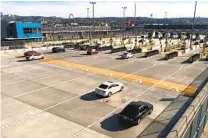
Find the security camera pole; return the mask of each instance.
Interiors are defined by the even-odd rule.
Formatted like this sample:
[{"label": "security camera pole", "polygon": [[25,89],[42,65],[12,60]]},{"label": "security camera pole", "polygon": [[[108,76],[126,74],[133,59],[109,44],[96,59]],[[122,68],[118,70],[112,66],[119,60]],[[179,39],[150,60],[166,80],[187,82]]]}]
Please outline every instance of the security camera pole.
[{"label": "security camera pole", "polygon": [[194,33],[194,29],[195,21],[196,9],[197,5],[197,1],[195,1],[195,5],[194,14],[192,26],[192,31],[190,41],[190,50],[193,50],[192,43],[192,41],[193,37],[192,39]]},{"label": "security camera pole", "polygon": [[125,25],[125,9],[126,11],[127,7],[122,7],[123,11],[123,39],[124,37]]}]

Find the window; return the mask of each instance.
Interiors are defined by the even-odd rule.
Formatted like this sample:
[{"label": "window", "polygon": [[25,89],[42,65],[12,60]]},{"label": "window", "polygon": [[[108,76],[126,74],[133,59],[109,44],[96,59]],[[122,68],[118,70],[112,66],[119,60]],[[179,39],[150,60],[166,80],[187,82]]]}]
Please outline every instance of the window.
[{"label": "window", "polygon": [[35,34],[37,33],[37,28],[32,28],[32,33]]},{"label": "window", "polygon": [[109,85],[101,84],[99,87],[99,88],[106,89],[108,86]]},{"label": "window", "polygon": [[36,34],[41,33],[41,29],[39,28],[24,28],[24,34]]},{"label": "window", "polygon": [[37,28],[37,33],[41,33],[41,29],[39,28]]},{"label": "window", "polygon": [[24,28],[24,32],[25,34],[30,33],[30,28]]}]

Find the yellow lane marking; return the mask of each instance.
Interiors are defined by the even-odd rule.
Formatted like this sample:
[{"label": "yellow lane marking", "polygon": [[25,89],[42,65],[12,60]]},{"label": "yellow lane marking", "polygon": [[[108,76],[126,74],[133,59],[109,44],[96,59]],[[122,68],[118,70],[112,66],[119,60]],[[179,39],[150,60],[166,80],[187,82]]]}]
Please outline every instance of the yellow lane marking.
[{"label": "yellow lane marking", "polygon": [[24,53],[22,52],[8,52],[7,54],[11,56],[19,57],[23,57],[24,55]]},{"label": "yellow lane marking", "polygon": [[51,64],[54,64],[66,67],[69,67],[75,69],[91,72],[97,74],[106,76],[110,76],[114,78],[122,78],[123,80],[132,81],[145,84],[146,85],[154,85],[157,87],[166,89],[175,88],[180,92],[186,94],[193,95],[196,90],[196,87],[192,86],[185,85],[181,84],[173,83],[174,82],[165,81],[162,83],[158,83],[161,81],[159,80],[150,78],[141,76],[134,75],[116,71],[105,69],[89,66],[66,61],[58,60],[54,58],[48,58],[48,57],[43,60],[43,61]]}]

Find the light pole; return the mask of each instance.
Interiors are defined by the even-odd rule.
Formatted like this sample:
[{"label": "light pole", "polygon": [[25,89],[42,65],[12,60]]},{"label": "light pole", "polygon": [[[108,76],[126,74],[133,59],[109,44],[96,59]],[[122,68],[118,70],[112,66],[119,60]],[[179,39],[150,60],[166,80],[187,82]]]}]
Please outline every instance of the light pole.
[{"label": "light pole", "polygon": [[92,9],[93,21],[93,27],[94,25],[94,4],[95,6],[96,2],[90,2],[91,5],[92,3]]},{"label": "light pole", "polygon": [[125,12],[127,8],[128,7],[122,7],[123,11],[123,39],[124,37],[125,25]]},{"label": "light pole", "polygon": [[197,5],[197,1],[195,1],[195,5],[194,14],[192,26],[192,31],[190,41],[190,50],[193,50],[192,45],[192,39],[194,31],[195,20],[196,10]]},{"label": "light pole", "polygon": [[[167,51],[168,43],[168,30],[167,29],[169,28],[166,28],[166,34],[165,47],[165,53]],[[167,19],[167,10],[165,13],[165,19]],[[167,27],[167,24],[166,25]]]},{"label": "light pole", "polygon": [[137,45],[137,40],[136,27],[136,3],[135,1],[135,5],[134,9],[135,7],[134,12],[134,28],[135,42],[135,47],[134,45],[135,49]]},{"label": "light pole", "polygon": [[87,18],[89,18],[89,8],[87,8]]},{"label": "light pole", "polygon": [[[92,10],[93,22],[93,28],[94,26],[94,4],[95,6],[96,2],[90,2],[91,5],[92,3]],[[91,42],[92,36],[91,32],[91,28],[90,30],[90,44]]]}]

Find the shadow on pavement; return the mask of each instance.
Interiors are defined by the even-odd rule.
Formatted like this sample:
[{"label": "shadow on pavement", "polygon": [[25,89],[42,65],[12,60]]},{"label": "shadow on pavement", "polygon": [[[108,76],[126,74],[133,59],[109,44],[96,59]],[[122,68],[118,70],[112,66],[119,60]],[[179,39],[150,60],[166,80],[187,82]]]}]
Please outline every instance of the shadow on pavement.
[{"label": "shadow on pavement", "polygon": [[184,60],[186,61],[182,61],[181,64],[191,64],[193,63],[189,63],[188,60]]},{"label": "shadow on pavement", "polygon": [[124,60],[124,58],[118,57],[114,59],[118,60]]},{"label": "shadow on pavement", "polygon": [[98,95],[96,95],[94,91],[91,92],[81,96],[80,99],[87,101],[91,101],[96,100],[103,99],[103,97]]},{"label": "shadow on pavement", "polygon": [[140,56],[136,58],[146,58],[146,56],[142,55],[144,56]]},{"label": "shadow on pavement", "polygon": [[159,59],[156,60],[159,61],[165,61],[165,58],[163,57]]},{"label": "shadow on pavement", "polygon": [[17,62],[28,62],[28,60],[24,59],[20,59],[22,60],[17,60]]},{"label": "shadow on pavement", "polygon": [[174,101],[175,98],[163,98],[161,99],[159,100],[161,101]]},{"label": "shadow on pavement", "polygon": [[79,55],[85,55],[90,56],[86,53],[82,53]]},{"label": "shadow on pavement", "polygon": [[110,50],[110,52],[103,53],[106,54],[113,54]]},{"label": "shadow on pavement", "polygon": [[119,123],[119,118],[118,114],[115,114],[106,119],[101,122],[101,127],[106,130],[115,132],[117,131],[121,131],[127,129],[131,127],[131,125],[123,125]]}]

